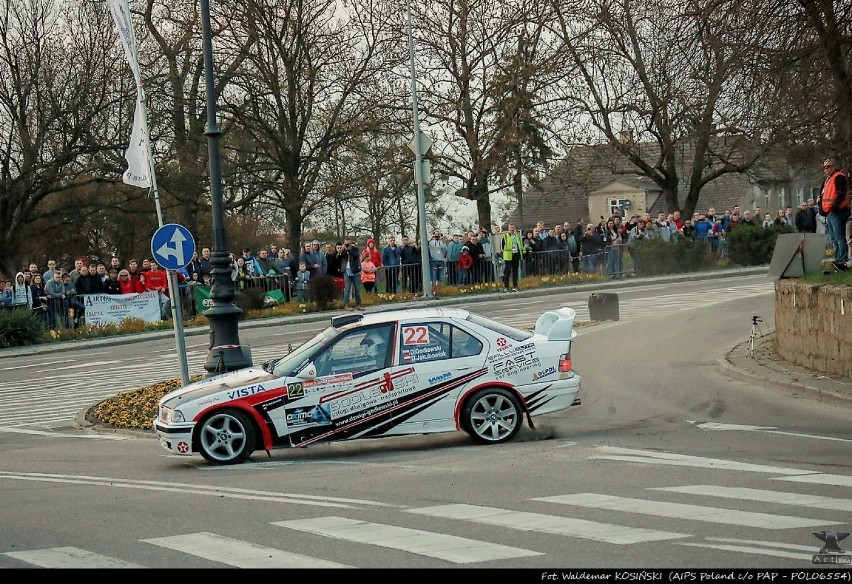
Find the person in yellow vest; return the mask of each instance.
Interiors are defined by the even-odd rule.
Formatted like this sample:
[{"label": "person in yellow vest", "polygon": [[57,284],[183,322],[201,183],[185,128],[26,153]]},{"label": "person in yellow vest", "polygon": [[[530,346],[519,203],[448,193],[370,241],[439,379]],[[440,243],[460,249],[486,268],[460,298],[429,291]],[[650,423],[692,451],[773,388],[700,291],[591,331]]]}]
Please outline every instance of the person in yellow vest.
[{"label": "person in yellow vest", "polygon": [[830,227],[832,243],[834,247],[834,255],[833,268],[838,271],[848,271],[848,246],[846,238],[846,224],[850,217],[850,202],[848,194],[848,183],[846,175],[842,172],[834,159],[826,159],[823,164],[823,168],[826,179],[823,186],[820,198],[820,213],[826,217],[826,225]]},{"label": "person in yellow vest", "polygon": [[508,224],[508,231],[504,233],[501,240],[502,246],[502,253],[504,261],[504,268],[502,276],[504,286],[503,291],[508,292],[510,276],[512,280],[512,292],[518,292],[519,265],[524,253],[523,241],[521,235],[516,231],[516,227],[514,223]]}]

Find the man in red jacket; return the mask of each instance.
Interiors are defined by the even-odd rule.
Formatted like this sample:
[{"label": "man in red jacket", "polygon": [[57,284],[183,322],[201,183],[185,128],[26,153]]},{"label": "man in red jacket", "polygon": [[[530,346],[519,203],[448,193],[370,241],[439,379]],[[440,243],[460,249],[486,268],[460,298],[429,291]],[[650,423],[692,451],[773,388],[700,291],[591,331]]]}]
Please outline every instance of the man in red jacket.
[{"label": "man in red jacket", "polygon": [[167,320],[171,309],[171,303],[168,294],[168,273],[161,269],[153,259],[150,263],[151,269],[145,273],[145,286],[147,290],[155,290],[159,293],[159,298],[162,320]]}]

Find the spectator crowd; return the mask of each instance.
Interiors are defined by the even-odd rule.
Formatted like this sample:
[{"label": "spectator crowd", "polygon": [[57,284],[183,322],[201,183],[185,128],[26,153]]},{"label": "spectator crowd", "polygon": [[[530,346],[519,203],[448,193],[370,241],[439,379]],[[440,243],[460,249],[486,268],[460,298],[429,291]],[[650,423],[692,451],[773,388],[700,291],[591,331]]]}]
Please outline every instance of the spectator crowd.
[{"label": "spectator crowd", "polygon": [[[810,198],[795,213],[791,207],[779,209],[774,217],[757,207],[752,212],[735,207],[718,214],[713,207],[684,219],[679,212],[622,216],[601,217],[597,223],[578,221],[547,226],[541,221],[522,234],[512,223],[504,231],[496,227],[455,233],[448,237],[434,229],[424,253],[416,237],[388,235],[383,243],[368,237],[362,249],[351,237],[332,244],[315,239],[304,243],[297,253],[273,243],[256,251],[246,245],[240,255],[231,254],[231,277],[238,292],[258,287],[279,302],[308,302],[311,298],[311,281],[324,274],[332,277],[346,310],[362,310],[362,294],[422,292],[422,254],[427,253],[432,288],[443,285],[461,286],[502,282],[505,292],[517,291],[519,277],[584,273],[619,278],[625,274],[625,258],[630,258],[636,271],[635,244],[644,240],[678,241],[684,238],[705,242],[710,252],[723,259],[727,254],[727,235],[743,225],[770,227],[783,224],[800,233],[825,232],[825,221]],[[81,298],[88,294],[130,294],[156,290],[163,320],[168,319],[172,308],[167,273],[153,259],[122,259],[114,255],[105,265],[83,257],[75,259],[71,270],[51,259],[44,268],[33,262],[5,282],[1,304],[10,309],[26,308],[41,316],[49,328],[74,327],[85,321],[85,306]],[[212,285],[211,248],[204,245],[176,275],[183,309],[190,317],[195,315],[194,287]]]}]

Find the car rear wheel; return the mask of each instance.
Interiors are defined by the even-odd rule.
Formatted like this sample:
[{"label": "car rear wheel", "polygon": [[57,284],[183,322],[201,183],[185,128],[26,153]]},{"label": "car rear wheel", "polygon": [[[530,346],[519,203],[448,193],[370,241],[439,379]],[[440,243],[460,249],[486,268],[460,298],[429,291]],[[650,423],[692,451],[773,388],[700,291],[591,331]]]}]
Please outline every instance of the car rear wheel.
[{"label": "car rear wheel", "polygon": [[198,442],[201,455],[207,460],[213,463],[226,465],[231,464],[238,464],[244,462],[254,451],[256,435],[255,429],[249,417],[243,412],[231,409],[216,412],[204,419],[200,426],[198,434]]},{"label": "car rear wheel", "polygon": [[479,391],[468,400],[463,408],[461,424],[463,429],[469,434],[474,441],[480,444],[496,444],[508,441],[518,432],[522,423],[522,409],[515,395],[510,391],[499,388],[490,388]]}]

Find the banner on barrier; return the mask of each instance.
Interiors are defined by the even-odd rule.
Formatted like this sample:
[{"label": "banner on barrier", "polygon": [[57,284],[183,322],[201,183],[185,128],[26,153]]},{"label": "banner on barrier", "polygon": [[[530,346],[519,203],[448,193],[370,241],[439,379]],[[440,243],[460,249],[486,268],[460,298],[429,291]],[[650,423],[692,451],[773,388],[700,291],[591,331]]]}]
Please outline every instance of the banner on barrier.
[{"label": "banner on barrier", "polygon": [[148,291],[143,293],[111,295],[107,294],[89,294],[84,296],[85,314],[86,325],[101,326],[111,323],[116,324],[127,318],[139,318],[146,322],[157,322],[161,320],[161,316],[158,291]]}]

